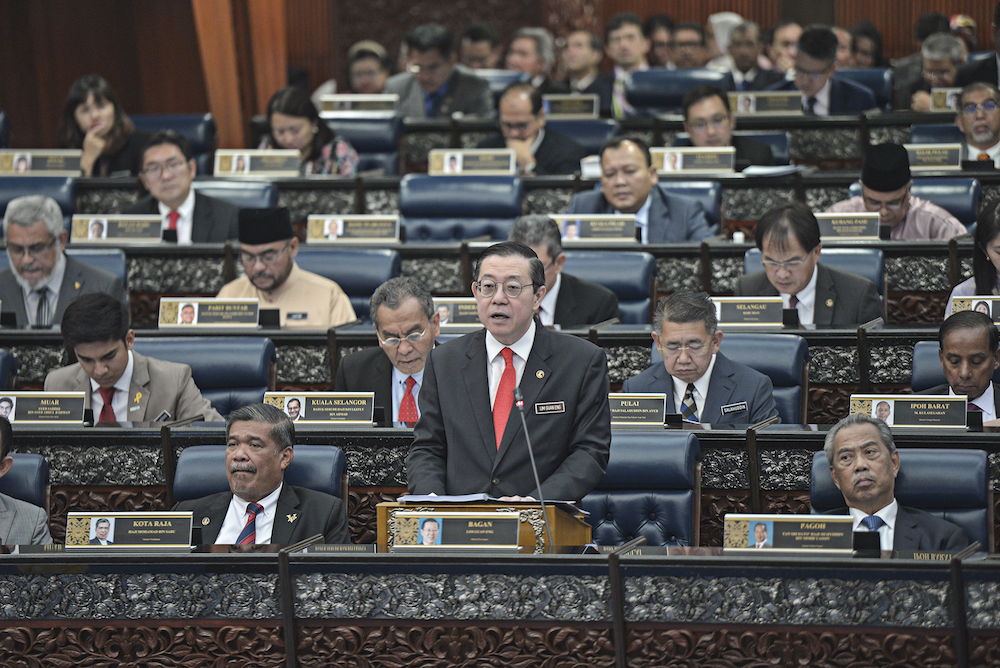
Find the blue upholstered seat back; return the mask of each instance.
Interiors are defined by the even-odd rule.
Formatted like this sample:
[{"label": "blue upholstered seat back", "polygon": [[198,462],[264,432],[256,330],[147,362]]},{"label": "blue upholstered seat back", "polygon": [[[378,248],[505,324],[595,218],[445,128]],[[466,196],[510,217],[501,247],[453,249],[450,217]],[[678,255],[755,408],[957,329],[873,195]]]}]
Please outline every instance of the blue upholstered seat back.
[{"label": "blue upholstered seat back", "polygon": [[626,80],[625,85],[627,101],[634,107],[650,115],[665,112],[676,112],[680,110],[682,98],[687,91],[699,84],[712,84],[728,90],[732,87],[732,78],[730,74],[706,69],[682,69],[670,70],[655,68],[649,70],[633,72]]},{"label": "blue upholstered seat back", "polygon": [[836,71],[836,76],[863,85],[872,91],[879,109],[887,113],[892,113],[893,92],[895,81],[893,70],[889,68],[843,68]]},{"label": "blue upholstered seat back", "polygon": [[59,205],[64,217],[65,230],[69,230],[75,205],[76,181],[74,177],[54,176],[0,176],[0,216],[3,216],[10,201],[19,197],[31,195],[43,195],[53,198]]},{"label": "blue upholstered seat back", "polygon": [[212,175],[214,165],[214,153],[218,140],[217,125],[212,113],[195,113],[193,114],[172,114],[134,115],[130,116],[137,129],[151,133],[161,130],[175,130],[190,142],[193,158],[196,162],[199,175]]},{"label": "blue upholstered seat back", "polygon": [[656,273],[656,265],[654,256],[644,252],[575,250],[565,252],[567,260],[563,270],[579,278],[600,284],[614,292],[618,296],[620,319],[625,324],[650,324],[652,301],[655,290],[652,286]]},{"label": "blue upholstered seat back", "polygon": [[377,287],[389,279],[401,274],[401,258],[398,251],[386,249],[373,249],[346,247],[323,247],[305,248],[301,247],[295,260],[302,269],[318,274],[337,282],[349,297],[356,314],[361,319],[370,320],[369,307],[371,295]]},{"label": "blue upholstered seat back", "polygon": [[589,155],[599,155],[602,144],[618,133],[618,122],[612,119],[596,118],[594,119],[555,119],[546,121],[546,127],[572,138],[584,148]]},{"label": "blue upholstered seat back", "polygon": [[250,180],[234,180],[212,179],[210,180],[195,180],[192,185],[193,189],[202,194],[229,202],[241,208],[269,208],[276,207],[278,203],[278,189],[275,184],[268,181]]},{"label": "blue upholstered seat back", "polygon": [[722,195],[722,188],[720,183],[715,181],[686,181],[669,179],[659,182],[659,187],[664,191],[671,194],[679,195],[697,200],[703,206],[709,225],[716,231],[719,225]]},{"label": "blue upholstered seat back", "polygon": [[7,495],[43,508],[48,512],[47,503],[47,491],[49,483],[49,466],[45,458],[38,454],[11,453],[13,463],[11,468],[0,480],[0,492]]},{"label": "blue upholstered seat back", "polygon": [[[953,215],[971,231],[973,230],[983,196],[981,184],[978,179],[966,177],[936,177],[934,178],[914,179],[912,190],[913,195],[929,201],[943,208]],[[860,183],[854,182],[849,188],[850,197],[862,195]]]},{"label": "blue upholstered seat back", "polygon": [[506,240],[511,226],[520,213],[524,189],[520,178],[508,176],[435,176],[408,174],[400,182],[399,205],[402,225],[406,230],[407,242],[464,240],[483,237],[493,240]]},{"label": "blue upholstered seat back", "polygon": [[[911,369],[911,388],[913,392],[920,392],[947,382],[940,361],[939,352],[940,348],[939,343],[935,341],[920,341],[914,345]],[[1000,368],[993,373],[993,379],[994,383],[1000,383]]]},{"label": "blue upholstered seat back", "polygon": [[[884,295],[885,284],[884,255],[880,249],[861,248],[823,248],[819,263],[844,271],[858,275],[873,282],[880,295]],[[760,249],[752,248],[746,251],[744,261],[744,274],[752,273],[763,270]]]},{"label": "blue upholstered seat back", "polygon": [[382,170],[385,175],[396,175],[399,170],[399,149],[400,133],[402,125],[400,117],[396,116],[383,117],[351,118],[336,117],[323,119],[336,134],[348,140],[358,153],[360,158],[359,171],[367,171]]},{"label": "blue upholstered seat back", "polygon": [[965,134],[953,123],[916,123],[911,126],[910,133],[909,143],[918,144],[965,143]]}]

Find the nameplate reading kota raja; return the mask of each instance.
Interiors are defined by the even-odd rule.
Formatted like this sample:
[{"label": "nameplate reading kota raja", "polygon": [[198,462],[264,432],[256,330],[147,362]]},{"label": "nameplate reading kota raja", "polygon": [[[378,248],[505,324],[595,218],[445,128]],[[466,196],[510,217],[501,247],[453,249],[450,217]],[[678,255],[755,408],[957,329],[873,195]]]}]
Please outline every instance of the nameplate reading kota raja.
[{"label": "nameplate reading kota raja", "polygon": [[848,240],[879,240],[879,233],[880,215],[876,213],[824,213],[815,214],[820,230],[821,240],[831,239]]},{"label": "nameplate reading kota raja", "polygon": [[796,91],[790,92],[758,92],[751,93],[729,93],[730,106],[737,115],[803,115],[801,93]]},{"label": "nameplate reading kota raja", "polygon": [[883,420],[887,425],[898,428],[907,427],[936,428],[965,428],[967,423],[967,397],[963,395],[956,396],[944,395],[895,395],[851,394],[849,413],[854,414],[859,413]]},{"label": "nameplate reading kota raja", "polygon": [[292,149],[218,149],[215,154],[215,163],[214,176],[219,177],[264,176],[299,176],[300,155],[298,150]]},{"label": "nameplate reading kota raja", "polygon": [[34,149],[30,150],[0,150],[0,174],[7,175],[16,175],[43,174],[47,176],[80,176],[82,151],[77,149]]},{"label": "nameplate reading kota raja", "polygon": [[428,161],[428,174],[433,175],[512,175],[516,173],[516,163],[513,150],[509,149],[435,149],[429,152]]},{"label": "nameplate reading kota raja", "polygon": [[355,243],[375,241],[387,241],[394,242],[399,240],[399,217],[379,215],[347,215],[330,214],[326,215],[310,215],[307,220],[307,243],[316,245],[342,243]]},{"label": "nameplate reading kota raja", "polygon": [[611,411],[611,420],[613,425],[640,425],[663,426],[665,419],[666,394],[662,393],[609,393],[608,397]]},{"label": "nameplate reading kota raja", "polygon": [[636,226],[634,214],[554,214],[549,216],[556,222],[560,229],[563,243],[571,244],[576,242],[631,243],[636,241]]},{"label": "nameplate reading kota raja", "polygon": [[904,144],[908,157],[911,170],[922,170],[961,169],[961,165],[963,149],[962,145],[958,143],[951,144]]},{"label": "nameplate reading kota raja", "polygon": [[544,95],[543,100],[543,108],[548,119],[598,118],[599,99],[597,95]]},{"label": "nameplate reading kota raja", "polygon": [[723,545],[725,554],[754,554],[758,556],[795,551],[818,551],[849,556],[853,548],[853,521],[850,515],[790,515],[743,514],[727,513],[724,518],[724,540]]},{"label": "nameplate reading kota raja", "polygon": [[477,309],[475,298],[439,298],[434,298],[435,311],[440,315],[440,325],[444,328],[455,326],[482,326]]},{"label": "nameplate reading kota raja", "polygon": [[654,164],[660,172],[666,173],[682,171],[704,173],[725,173],[734,171],[735,159],[735,149],[731,147],[670,147],[651,149],[651,156]]},{"label": "nameplate reading kota raja", "polygon": [[192,511],[170,512],[159,512],[68,513],[67,518],[65,546],[67,550],[138,551],[151,551],[186,552],[190,550],[192,519]]},{"label": "nameplate reading kota raja", "polygon": [[781,327],[783,322],[783,304],[780,297],[713,297],[712,301],[716,308],[716,313],[719,324],[726,326],[762,327]]},{"label": "nameplate reading kota raja", "polygon": [[154,214],[103,214],[99,216],[85,215],[76,215],[72,216],[71,241],[81,243],[112,243],[116,244],[135,243],[159,243],[162,238],[162,218]]},{"label": "nameplate reading kota raja", "polygon": [[51,424],[55,423],[74,424],[81,424],[84,416],[85,392],[68,392],[58,393],[27,391],[0,391],[0,415],[8,418],[11,423],[26,424],[38,423]]},{"label": "nameplate reading kota raja", "polygon": [[258,326],[259,310],[259,303],[257,299],[225,299],[203,298],[192,299],[163,297],[160,301],[160,308],[158,324],[160,328],[184,327],[254,327]]},{"label": "nameplate reading kota raja", "polygon": [[457,549],[475,550],[485,548],[511,550],[518,550],[519,513],[515,511],[502,511],[485,513],[453,511],[408,511],[400,510],[394,514],[393,551]]},{"label": "nameplate reading kota raja", "polygon": [[327,392],[291,393],[266,392],[264,403],[271,405],[286,413],[295,424],[312,423],[328,423],[332,422],[349,425],[372,425],[374,416],[374,392],[351,393],[347,392]]}]

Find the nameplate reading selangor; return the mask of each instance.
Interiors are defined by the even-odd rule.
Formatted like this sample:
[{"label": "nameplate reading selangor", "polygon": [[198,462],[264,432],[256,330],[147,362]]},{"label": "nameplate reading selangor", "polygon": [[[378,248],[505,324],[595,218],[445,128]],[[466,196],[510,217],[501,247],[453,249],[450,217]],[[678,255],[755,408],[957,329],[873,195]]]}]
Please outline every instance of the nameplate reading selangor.
[{"label": "nameplate reading selangor", "polygon": [[947,170],[952,169],[957,170],[961,169],[961,163],[963,156],[963,146],[957,142],[947,144],[904,144],[908,157],[911,170]]},{"label": "nameplate reading selangor", "polygon": [[989,316],[995,324],[1000,318],[1000,297],[985,295],[978,295],[971,297],[952,297],[952,306],[953,314],[962,311],[974,310]]},{"label": "nameplate reading selangor", "polygon": [[440,324],[443,329],[458,326],[467,327],[471,326],[478,327],[482,326],[477,309],[475,298],[450,298],[434,297],[434,306],[440,320]]},{"label": "nameplate reading selangor", "polygon": [[300,168],[300,154],[298,150],[292,149],[217,149],[215,155],[214,176],[219,177],[268,176],[298,176]]},{"label": "nameplate reading selangor", "polygon": [[392,551],[472,550],[481,549],[518,551],[519,511],[480,512],[399,510],[394,514],[393,541]]},{"label": "nameplate reading selangor", "polygon": [[947,88],[932,88],[931,93],[931,112],[940,112],[957,111],[960,99],[961,88],[955,87]]},{"label": "nameplate reading selangor", "polygon": [[11,423],[26,424],[81,424],[84,418],[85,392],[49,392],[27,391],[0,391],[0,416],[7,417]]},{"label": "nameplate reading selangor", "polygon": [[380,215],[350,215],[329,214],[325,215],[309,215],[307,221],[307,243],[316,245],[342,243],[359,243],[375,241],[385,241],[394,242],[399,240],[399,217]]},{"label": "nameplate reading selangor", "polygon": [[374,416],[374,392],[310,392],[306,393],[284,392],[266,392],[264,402],[285,412],[291,420],[297,424],[324,423],[334,422],[343,425],[372,425]]},{"label": "nameplate reading selangor", "polygon": [[759,327],[781,327],[783,323],[783,303],[781,297],[713,297],[712,301],[715,306],[719,325],[726,326]]},{"label": "nameplate reading selangor", "polygon": [[159,328],[188,327],[258,327],[259,303],[257,299],[247,298],[220,299],[210,298],[186,298],[164,297],[160,301],[160,307],[158,323]]},{"label": "nameplate reading selangor", "polygon": [[879,240],[879,233],[880,216],[878,212],[871,213],[867,212],[861,213],[824,213],[815,214],[820,230],[821,240],[833,239],[844,240]]},{"label": "nameplate reading selangor", "polygon": [[735,161],[735,148],[730,147],[682,147],[650,148],[653,164],[657,170],[664,173],[678,172],[717,173],[730,173],[734,171]]},{"label": "nameplate reading selangor", "polygon": [[65,547],[69,550],[184,552],[190,551],[192,512],[188,511],[172,512],[130,512],[86,513],[70,512],[67,516]]},{"label": "nameplate reading selangor", "polygon": [[597,95],[574,95],[556,94],[556,95],[543,95],[543,107],[547,119],[551,120],[566,119],[597,118],[599,109],[599,99]]},{"label": "nameplate reading selangor", "polygon": [[428,175],[514,175],[516,171],[516,162],[513,150],[509,149],[435,149],[429,152],[428,161]]},{"label": "nameplate reading selangor", "polygon": [[80,176],[82,150],[74,149],[39,149],[37,150],[0,150],[0,174],[8,175]]},{"label": "nameplate reading selangor", "polygon": [[773,92],[758,92],[751,93],[729,93],[730,106],[737,115],[802,115],[802,96],[798,91],[786,92],[777,91]]},{"label": "nameplate reading selangor", "polygon": [[122,244],[157,243],[162,240],[162,218],[154,214],[102,214],[98,216],[90,215],[76,215],[72,216],[71,241],[81,243],[103,243]]},{"label": "nameplate reading selangor", "polygon": [[737,554],[762,556],[800,551],[815,553],[849,556],[853,549],[853,521],[850,515],[788,515],[743,514],[727,513],[724,518],[724,555]]},{"label": "nameplate reading selangor", "polygon": [[548,216],[555,221],[560,228],[563,244],[572,244],[578,242],[583,245],[589,242],[612,243],[634,243],[636,239],[636,223],[634,214],[552,214]]},{"label": "nameplate reading selangor", "polygon": [[963,395],[956,396],[944,395],[897,395],[851,394],[849,414],[858,413],[881,419],[888,425],[894,427],[947,428],[965,428],[967,423],[967,397]]},{"label": "nameplate reading selangor", "polygon": [[665,419],[666,393],[609,393],[608,397],[611,411],[611,419],[612,425],[638,425],[663,426]]}]

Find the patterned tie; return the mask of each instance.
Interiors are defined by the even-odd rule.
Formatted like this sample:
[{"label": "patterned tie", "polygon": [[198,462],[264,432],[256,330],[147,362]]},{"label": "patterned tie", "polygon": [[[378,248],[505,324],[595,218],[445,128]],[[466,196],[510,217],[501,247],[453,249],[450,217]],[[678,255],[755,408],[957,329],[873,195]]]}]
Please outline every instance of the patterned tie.
[{"label": "patterned tie", "polygon": [[115,390],[114,386],[106,388],[100,387],[98,390],[102,398],[103,404],[99,417],[99,421],[104,422],[117,422],[117,419],[113,409],[112,403]]},{"label": "patterned tie", "polygon": [[49,317],[49,306],[47,296],[49,291],[47,287],[43,286],[34,291],[38,298],[38,302],[36,312],[35,327],[50,327]]},{"label": "patterned tie", "polygon": [[878,531],[879,528],[885,524],[884,520],[880,517],[876,515],[871,515],[862,519],[861,522],[869,531],[873,532]]},{"label": "patterned tie", "polygon": [[807,115],[816,115],[815,108],[817,101],[816,97],[808,97],[804,110]]},{"label": "patterned tie", "polygon": [[795,309],[800,302],[800,301],[795,294],[794,296],[794,294],[790,296],[789,302],[790,308]]},{"label": "patterned tie", "polygon": [[179,211],[175,210],[171,210],[168,215],[169,222],[168,225],[168,229],[173,230],[177,230],[179,215],[180,217]]},{"label": "patterned tie", "polygon": [[256,503],[249,503],[247,507],[248,517],[246,524],[237,539],[236,544],[240,545],[255,544],[256,540],[256,516],[263,511],[263,507]]},{"label": "patterned tie", "polygon": [[978,157],[979,162],[980,161],[984,161],[989,160],[991,159],[988,153],[984,152],[981,152]]},{"label": "patterned tie", "polygon": [[694,396],[695,387],[693,383],[688,383],[681,405],[681,413],[683,420],[691,422],[699,422],[697,415],[697,408]]},{"label": "patterned tie", "polygon": [[400,403],[398,416],[400,421],[405,423],[408,428],[414,427],[419,416],[412,390],[416,383],[415,379],[410,375],[406,380],[405,393]]},{"label": "patterned tie", "polygon": [[613,84],[612,110],[614,118],[619,119],[625,118],[628,106],[625,97],[625,85],[623,77],[616,77]]},{"label": "patterned tie", "polygon": [[505,362],[505,367],[495,396],[493,410],[493,420],[497,450],[499,450],[505,429],[514,400],[513,391],[516,385],[516,374],[513,363],[513,352],[509,347],[504,347],[501,352]]}]

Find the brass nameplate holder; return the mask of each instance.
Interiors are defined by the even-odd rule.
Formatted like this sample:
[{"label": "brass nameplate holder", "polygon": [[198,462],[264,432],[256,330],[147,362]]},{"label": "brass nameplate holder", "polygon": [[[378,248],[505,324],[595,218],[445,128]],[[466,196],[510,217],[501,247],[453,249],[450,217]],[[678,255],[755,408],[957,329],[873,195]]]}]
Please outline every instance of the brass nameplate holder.
[{"label": "brass nameplate holder", "polygon": [[636,223],[634,214],[551,214],[550,216],[560,227],[563,244],[572,245],[578,242],[582,245],[598,242],[602,244],[611,243],[636,243]]},{"label": "brass nameplate holder", "polygon": [[158,324],[159,328],[186,327],[258,327],[259,303],[257,299],[251,298],[218,299],[214,298],[187,298],[163,297],[160,301]]},{"label": "brass nameplate holder", "polygon": [[853,521],[851,515],[789,515],[741,514],[729,513],[724,516],[724,553],[762,556],[794,552],[819,553],[849,556],[853,550]]},{"label": "brass nameplate holder", "polygon": [[960,100],[961,88],[955,87],[947,88],[932,88],[931,93],[931,112],[957,112]]},{"label": "brass nameplate holder", "polygon": [[952,297],[952,308],[953,314],[962,311],[975,310],[988,316],[996,323],[1000,318],[1000,297],[989,295],[978,295],[970,297]]},{"label": "brass nameplate holder", "polygon": [[666,409],[666,393],[609,393],[608,397],[611,410],[611,425],[634,425],[661,426],[665,423]]},{"label": "brass nameplate holder", "polygon": [[138,551],[190,552],[192,520],[192,511],[159,512],[112,512],[102,513],[70,512],[67,516],[65,546],[67,550]]},{"label": "brass nameplate holder", "polygon": [[917,171],[922,170],[960,170],[964,149],[963,145],[959,143],[950,143],[948,144],[904,144],[908,157],[911,170]]},{"label": "brass nameplate holder", "polygon": [[372,426],[374,417],[374,392],[368,392],[266,392],[264,402],[283,411],[297,424],[336,423],[342,425],[361,425]]},{"label": "brass nameplate holder", "polygon": [[116,214],[82,215],[77,214],[72,217],[71,234],[71,241],[79,243],[144,244],[158,243],[162,241],[162,218],[154,214]]},{"label": "brass nameplate holder", "polygon": [[307,219],[307,235],[306,242],[312,245],[354,243],[363,243],[375,241],[399,242],[399,216],[371,215],[350,215],[330,214],[328,215],[310,215]]},{"label": "brass nameplate holder", "polygon": [[391,115],[396,115],[399,97],[397,94],[378,94],[374,95],[356,94],[333,94],[321,96],[321,118],[337,118],[371,116],[373,112],[379,112]]},{"label": "brass nameplate holder", "polygon": [[428,175],[516,175],[517,167],[514,151],[510,149],[434,149],[429,152],[428,163]]},{"label": "brass nameplate holder", "polygon": [[825,241],[830,239],[843,240],[879,240],[879,234],[880,216],[878,212],[850,213],[824,213],[815,214],[820,230],[821,240]]},{"label": "brass nameplate holder", "polygon": [[0,151],[0,174],[7,175],[81,176],[82,149],[46,149],[14,150],[6,149]]},{"label": "brass nameplate holder", "polygon": [[764,92],[759,91],[751,93],[729,93],[730,106],[737,116],[746,115],[802,115],[802,95],[797,91],[770,91]]},{"label": "brass nameplate holder", "polygon": [[218,177],[273,176],[298,176],[300,171],[300,151],[293,149],[218,149],[215,154],[214,175]]},{"label": "brass nameplate holder", "polygon": [[679,147],[651,148],[650,151],[654,166],[662,173],[688,172],[699,173],[733,173],[735,164],[735,147]]},{"label": "brass nameplate holder", "polygon": [[543,108],[548,119],[578,119],[597,118],[599,111],[599,99],[597,95],[584,95],[554,94],[543,96]]},{"label": "brass nameplate holder", "polygon": [[720,326],[761,327],[780,328],[783,324],[783,302],[781,297],[713,297],[712,301],[716,308],[716,314]]},{"label": "brass nameplate holder", "polygon": [[69,424],[76,425],[83,424],[86,392],[0,391],[0,416],[7,417],[11,423],[26,424]]},{"label": "brass nameplate holder", "polygon": [[483,327],[479,317],[475,297],[452,298],[448,297],[435,297],[433,301],[436,310],[440,318],[440,324],[443,331],[456,328]]},{"label": "brass nameplate holder", "polygon": [[901,395],[851,394],[849,414],[859,413],[880,419],[893,428],[915,427],[926,428],[965,428],[967,423],[967,397],[963,395],[956,396],[944,395]]},{"label": "brass nameplate holder", "polygon": [[479,549],[518,551],[519,512],[515,510],[491,512],[470,512],[431,510],[399,510],[394,514],[393,551],[474,550]]}]

